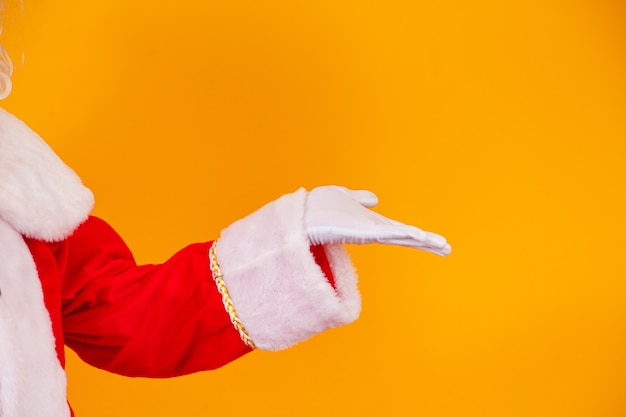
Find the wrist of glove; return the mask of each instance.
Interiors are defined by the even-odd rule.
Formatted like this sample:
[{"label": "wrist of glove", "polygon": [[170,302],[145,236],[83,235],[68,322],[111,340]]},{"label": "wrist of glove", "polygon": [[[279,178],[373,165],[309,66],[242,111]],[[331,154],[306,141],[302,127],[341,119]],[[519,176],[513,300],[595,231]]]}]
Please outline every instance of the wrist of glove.
[{"label": "wrist of glove", "polygon": [[309,192],[305,208],[305,228],[310,241],[313,245],[336,244],[370,244],[375,243],[396,245],[419,249],[443,256],[447,255],[451,252],[451,248],[444,237],[395,220],[390,219],[371,210],[378,202],[376,195],[370,191],[360,190],[351,190],[338,186],[323,186],[316,188]]}]

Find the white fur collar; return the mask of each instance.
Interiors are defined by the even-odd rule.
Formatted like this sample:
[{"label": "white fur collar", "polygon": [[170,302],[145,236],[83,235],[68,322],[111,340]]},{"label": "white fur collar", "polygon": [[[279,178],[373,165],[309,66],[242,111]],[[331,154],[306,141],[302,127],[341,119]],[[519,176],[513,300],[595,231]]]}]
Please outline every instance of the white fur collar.
[{"label": "white fur collar", "polygon": [[49,241],[61,240],[71,234],[75,228],[87,218],[93,206],[93,197],[90,191],[83,186],[78,176],[66,165],[61,160],[40,137],[18,119],[0,108],[0,218],[8,223],[16,230],[26,236]]}]

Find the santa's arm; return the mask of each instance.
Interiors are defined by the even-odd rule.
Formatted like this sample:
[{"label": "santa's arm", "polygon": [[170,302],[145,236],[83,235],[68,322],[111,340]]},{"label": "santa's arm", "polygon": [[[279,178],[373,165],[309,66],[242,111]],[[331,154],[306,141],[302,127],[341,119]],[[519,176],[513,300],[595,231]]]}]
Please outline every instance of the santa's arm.
[{"label": "santa's arm", "polygon": [[[284,196],[225,229],[217,241],[187,246],[163,264],[136,266],[131,253],[118,235],[102,220],[92,217],[69,238],[65,266],[63,321],[66,343],[86,361],[98,367],[124,375],[166,377],[219,367],[250,351],[252,346],[262,349],[275,350],[290,346],[330,327],[340,326],[357,318],[360,308],[360,300],[356,285],[356,276],[344,249],[338,245],[311,247],[304,225],[304,212],[307,193],[302,191]],[[213,275],[217,268],[227,291],[226,298],[218,289],[220,278]],[[253,344],[246,344],[242,331],[234,324],[239,320]],[[212,269],[210,255],[212,247],[215,255]],[[228,299],[233,308],[226,308]]]},{"label": "santa's arm", "polygon": [[356,275],[342,243],[383,243],[413,247],[444,255],[450,252],[450,247],[442,237],[384,217],[367,209],[377,202],[372,193],[331,186],[318,188],[309,193],[304,190],[285,195],[225,229],[217,241],[188,246],[162,265],[136,266],[130,252],[117,235],[103,222],[92,218],[70,238],[66,273],[64,322],[67,344],[88,362],[111,371],[128,375],[171,376],[218,367],[254,349],[277,350],[289,347],[327,329],[349,323],[358,317],[361,307]]}]

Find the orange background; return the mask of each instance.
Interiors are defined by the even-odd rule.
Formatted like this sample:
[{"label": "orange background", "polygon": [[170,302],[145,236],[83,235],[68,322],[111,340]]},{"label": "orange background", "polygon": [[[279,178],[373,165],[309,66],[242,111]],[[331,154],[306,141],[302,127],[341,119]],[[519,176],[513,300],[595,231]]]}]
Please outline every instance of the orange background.
[{"label": "orange background", "polygon": [[360,277],[365,309],[359,322],[324,334],[282,353],[255,352],[220,370],[169,380],[127,379],[92,369],[69,355],[69,397],[79,417],[204,415],[341,416],[626,416],[626,220],[626,6],[618,0],[408,1],[397,0],[301,1],[131,1],[27,0],[10,15],[2,38],[16,64],[13,94],[2,105],[32,125],[78,173],[97,196],[95,214],[107,219],[123,235],[141,262],[159,262],[187,243],[215,238],[221,229],[270,200],[297,187],[334,183],[377,191],[382,213],[446,235],[453,245],[453,254],[446,259],[398,247],[350,247]]}]

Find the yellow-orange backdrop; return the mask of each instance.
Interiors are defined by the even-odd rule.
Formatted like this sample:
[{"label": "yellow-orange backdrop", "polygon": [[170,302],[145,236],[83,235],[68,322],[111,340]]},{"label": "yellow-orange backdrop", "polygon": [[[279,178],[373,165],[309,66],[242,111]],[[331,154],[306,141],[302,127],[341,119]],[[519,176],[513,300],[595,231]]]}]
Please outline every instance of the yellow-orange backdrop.
[{"label": "yellow-orange backdrop", "polygon": [[283,353],[256,352],[220,370],[171,380],[126,379],[90,368],[69,355],[69,397],[79,416],[263,415],[282,416],[620,416],[626,414],[626,260],[626,194],[626,7],[619,0],[480,0],[214,1],[114,0],[99,2],[72,0],[27,0],[10,15],[2,37],[16,63],[13,94],[2,105],[32,125],[73,168],[97,195],[96,214],[107,219],[123,235],[141,262],[160,262],[186,243],[216,238],[220,229],[271,199],[298,187],[334,183],[378,191],[383,213],[444,234],[453,244],[453,255],[447,259],[396,247],[350,247],[360,273],[365,312],[356,324],[326,333]]}]

